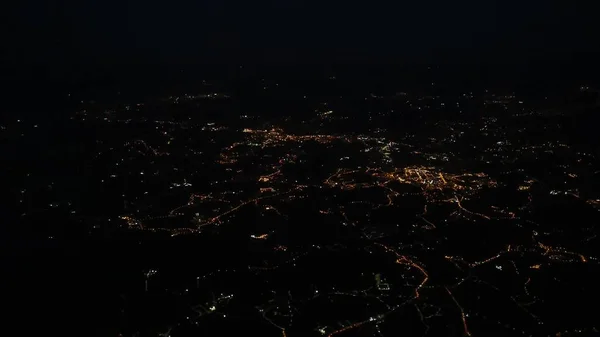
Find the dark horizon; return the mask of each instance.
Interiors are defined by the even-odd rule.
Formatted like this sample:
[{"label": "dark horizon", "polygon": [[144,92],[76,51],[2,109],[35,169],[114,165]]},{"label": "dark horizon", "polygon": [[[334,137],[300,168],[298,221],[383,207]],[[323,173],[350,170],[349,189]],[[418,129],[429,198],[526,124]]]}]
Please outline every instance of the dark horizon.
[{"label": "dark horizon", "polygon": [[566,64],[594,67],[600,51],[600,46],[594,42],[599,27],[593,7],[578,2],[552,3],[541,1],[467,1],[452,3],[436,0],[387,4],[331,3],[312,4],[304,1],[273,2],[260,4],[241,1],[217,2],[202,1],[191,4],[128,0],[124,2],[106,1],[101,3],[68,1],[51,4],[37,0],[29,0],[14,4],[8,9],[10,34],[4,38],[6,68],[37,67],[65,76],[85,70],[92,71],[96,66],[115,67],[144,64],[177,67],[201,64],[401,64],[462,64],[505,65]]},{"label": "dark horizon", "polygon": [[9,102],[33,95],[41,95],[47,97],[82,91],[118,91],[137,87],[141,90],[155,89],[166,90],[171,86],[180,88],[187,86],[192,90],[201,84],[203,80],[232,83],[241,80],[255,80],[261,78],[294,81],[325,79],[330,76],[335,76],[346,81],[358,81],[383,82],[399,88],[413,86],[434,81],[441,85],[462,87],[466,90],[485,87],[499,89],[515,89],[550,93],[557,90],[573,89],[580,85],[600,86],[600,62],[596,62],[592,55],[584,55],[575,62],[560,62],[556,61],[511,63],[479,63],[449,62],[441,63],[417,62],[408,64],[355,62],[337,63],[291,63],[287,62],[273,63],[248,62],[242,63],[228,63],[224,62],[176,64],[154,63],[126,63],[114,64],[102,63],[79,65],[72,64],[70,69],[58,68],[42,64],[33,64],[10,67],[4,73],[4,79],[8,84]]}]

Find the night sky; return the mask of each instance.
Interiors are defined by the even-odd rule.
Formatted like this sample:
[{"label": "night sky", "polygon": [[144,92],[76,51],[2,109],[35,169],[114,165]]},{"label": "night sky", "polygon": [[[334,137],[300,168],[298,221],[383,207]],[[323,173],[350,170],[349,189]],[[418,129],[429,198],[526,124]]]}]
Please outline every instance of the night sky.
[{"label": "night sky", "polygon": [[58,1],[24,0],[10,5],[4,40],[6,73],[15,80],[41,76],[50,79],[92,72],[101,72],[108,68],[121,69],[128,66],[165,65],[179,67],[213,64],[281,63],[286,64],[409,64],[418,63],[505,64],[567,63],[579,65],[594,64],[600,50],[595,33],[600,31],[595,9],[581,1],[446,1],[439,0],[382,2],[364,1],[327,1],[311,2],[295,0],[283,1],[132,1]]}]

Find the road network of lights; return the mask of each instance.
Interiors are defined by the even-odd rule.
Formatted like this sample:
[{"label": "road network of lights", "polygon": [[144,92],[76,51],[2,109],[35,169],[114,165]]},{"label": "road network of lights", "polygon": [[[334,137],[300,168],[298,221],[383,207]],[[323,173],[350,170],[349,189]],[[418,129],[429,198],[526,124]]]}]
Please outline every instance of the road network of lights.
[{"label": "road network of lights", "polygon": [[[244,139],[223,148],[216,163],[229,172],[244,172],[237,164],[251,158],[259,169],[254,177],[245,177],[258,185],[256,193],[248,199],[236,199],[235,195],[244,195],[244,191],[226,190],[203,193],[191,192],[187,202],[172,209],[167,214],[146,216],[134,211],[121,217],[131,229],[169,232],[173,236],[202,232],[208,228],[229,225],[237,213],[249,207],[256,209],[261,216],[267,214],[278,217],[284,222],[290,217],[285,210],[298,201],[307,198],[307,190],[320,191],[334,197],[324,208],[316,210],[321,215],[335,217],[346,226],[354,229],[363,239],[372,242],[365,249],[383,259],[393,261],[404,277],[393,281],[392,288],[408,288],[412,290],[396,298],[375,287],[349,291],[334,290],[318,291],[309,299],[293,299],[291,293],[285,311],[275,302],[256,307],[262,317],[285,336],[289,335],[297,306],[322,297],[331,299],[348,296],[379,300],[383,310],[363,320],[341,322],[321,326],[317,329],[322,335],[335,336],[370,326],[376,334],[383,335],[380,326],[402,308],[414,307],[427,334],[434,319],[443,315],[454,317],[467,337],[475,334],[469,325],[472,319],[487,321],[513,333],[528,336],[533,332],[502,321],[464,305],[456,294],[468,288],[484,287],[503,295],[535,325],[543,326],[545,322],[534,313],[541,300],[529,290],[533,282],[542,282],[543,272],[561,264],[598,264],[598,258],[547,243],[540,225],[528,219],[529,205],[513,209],[500,205],[489,205],[484,209],[471,209],[481,190],[494,190],[502,185],[483,172],[446,172],[433,165],[395,166],[392,154],[402,145],[382,138],[362,135],[295,134],[287,133],[280,126],[267,129],[242,129]],[[373,233],[368,225],[371,212],[388,208],[403,208],[407,198],[420,198],[423,208],[415,215],[416,223],[396,224],[396,230],[423,232],[435,237],[437,231],[469,222],[489,226],[511,226],[520,230],[527,239],[516,244],[508,242],[499,251],[477,261],[462,256],[443,254],[442,264],[451,266],[458,275],[453,282],[439,282],[433,274],[438,274],[408,245],[393,244],[385,240],[389,232]],[[300,181],[287,173],[289,167],[303,161],[302,144],[316,144],[328,148],[335,146],[352,146],[357,155],[368,154],[371,160],[366,164],[352,164],[352,156],[341,157],[339,166],[324,179]],[[315,251],[340,248],[329,245],[315,245],[311,248],[286,246],[271,240],[276,228],[270,232],[254,233],[249,238],[270,245],[271,249],[288,257],[284,262],[251,266],[249,270],[256,273],[267,273],[294,266]],[[477,275],[482,268],[491,268],[488,273],[510,273],[513,281],[521,284],[520,290],[503,290],[491,280]],[[197,213],[186,226],[174,228],[146,224],[162,218],[178,218]],[[199,315],[218,314],[229,298],[218,298],[197,308]],[[137,141],[138,149],[153,156],[163,156],[169,154]],[[555,336],[597,331],[590,326],[571,330],[553,332],[547,335]],[[224,273],[235,275],[236,270],[220,270],[198,278],[199,282]],[[532,179],[519,185],[518,192],[528,195]],[[199,214],[198,208],[209,203],[214,212]],[[350,202],[338,203],[335,198],[351,193]],[[358,217],[352,208],[360,203],[362,214]],[[366,191],[373,197],[362,198],[360,193]],[[588,204],[597,206],[598,200],[588,200]],[[277,150],[275,155],[264,156],[270,150]],[[445,211],[443,218],[438,215]]]}]

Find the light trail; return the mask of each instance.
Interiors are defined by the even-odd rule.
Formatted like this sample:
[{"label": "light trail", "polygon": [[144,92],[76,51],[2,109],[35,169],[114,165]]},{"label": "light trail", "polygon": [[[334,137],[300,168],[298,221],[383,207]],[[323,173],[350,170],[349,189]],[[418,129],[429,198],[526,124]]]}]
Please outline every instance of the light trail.
[{"label": "light trail", "polygon": [[466,316],[464,310],[460,305],[450,290],[446,287],[444,287],[452,299],[453,301],[459,309],[461,314],[461,318],[465,335],[467,336],[471,336],[471,334],[469,330],[467,325]]},{"label": "light trail", "polygon": [[422,323],[425,327],[425,331],[423,335],[427,335],[428,332],[430,328],[428,324],[425,322],[425,318],[421,310],[418,305],[419,304],[415,304],[415,307],[419,315],[420,319]]},{"label": "light trail", "polygon": [[396,257],[396,263],[399,264],[406,265],[410,267],[415,268],[420,271],[423,276],[421,283],[415,288],[415,298],[419,298],[420,294],[419,295],[419,290],[426,284],[429,279],[429,276],[425,269],[418,264],[413,261],[409,258],[400,254],[393,249],[383,244],[379,243],[374,243],[383,248],[385,251],[393,253]]},{"label": "light trail", "polygon": [[237,206],[230,209],[198,225],[198,228],[216,223],[218,221],[223,217],[235,212],[241,208],[249,204],[254,203],[258,203],[259,201],[276,197],[288,194],[301,188],[297,188],[284,192],[282,192],[266,196],[263,196],[248,200],[243,202]]},{"label": "light trail", "polygon": [[431,222],[425,218],[421,216],[418,217],[421,219],[429,225],[434,229],[437,227]]}]

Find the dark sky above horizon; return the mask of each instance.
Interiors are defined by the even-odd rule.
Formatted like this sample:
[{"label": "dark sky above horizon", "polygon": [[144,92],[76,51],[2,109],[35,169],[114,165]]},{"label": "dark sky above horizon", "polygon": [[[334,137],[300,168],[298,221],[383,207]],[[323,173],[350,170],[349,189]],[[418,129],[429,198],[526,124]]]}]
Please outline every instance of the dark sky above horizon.
[{"label": "dark sky above horizon", "polygon": [[448,60],[490,62],[569,61],[599,53],[600,45],[596,41],[599,24],[595,22],[596,10],[580,1],[541,1],[537,0],[471,1],[424,0],[420,1],[327,1],[311,2],[298,0],[278,1],[199,1],[191,2],[140,0],[107,1],[71,0],[60,1],[24,0],[11,5],[5,46],[10,65],[38,64],[67,69],[75,65],[100,64],[136,64],[140,63],[183,64],[222,62],[363,62],[367,63],[390,62],[444,62]]}]

